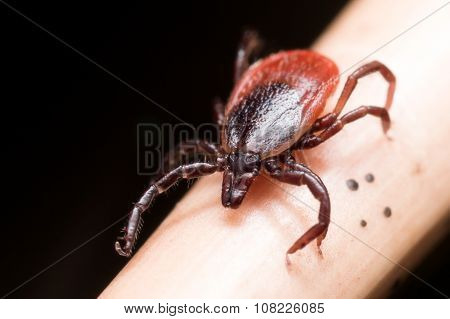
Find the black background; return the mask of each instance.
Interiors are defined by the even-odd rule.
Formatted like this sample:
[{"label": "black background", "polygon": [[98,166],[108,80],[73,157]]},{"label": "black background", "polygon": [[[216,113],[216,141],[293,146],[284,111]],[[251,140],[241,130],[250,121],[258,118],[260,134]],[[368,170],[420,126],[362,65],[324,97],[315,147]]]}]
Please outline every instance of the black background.
[{"label": "black background", "polygon": [[[4,5],[0,3],[1,75],[0,99],[1,115],[3,205],[1,217],[2,231],[0,295],[5,295],[123,216],[148,182],[148,177],[136,175],[136,124],[141,123],[176,123],[180,122]],[[21,12],[171,111],[186,122],[196,125],[211,121],[211,101],[216,95],[226,98],[231,88],[232,68],[236,45],[245,26],[256,27],[268,40],[268,46],[273,49],[308,47],[344,5],[346,1],[247,1],[224,1],[205,4],[186,4],[170,1],[156,3],[79,1],[13,1],[8,2]],[[10,298],[95,298],[128,260],[115,255],[113,243],[122,223],[119,223],[9,295]],[[441,279],[447,277],[450,264],[447,248],[450,241],[446,239],[415,272],[431,284],[448,293],[448,282]],[[179,187],[170,193],[171,199],[157,201],[151,218],[147,218],[143,237],[148,236],[183,193],[186,187]],[[395,289],[393,297],[439,297],[434,291],[412,277]]]}]

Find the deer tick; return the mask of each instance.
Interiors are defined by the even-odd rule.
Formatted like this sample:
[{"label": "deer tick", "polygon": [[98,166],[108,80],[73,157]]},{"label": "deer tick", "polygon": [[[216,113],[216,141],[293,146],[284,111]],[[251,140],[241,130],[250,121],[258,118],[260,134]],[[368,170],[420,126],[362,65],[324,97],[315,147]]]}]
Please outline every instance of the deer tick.
[{"label": "deer tick", "polygon": [[[189,141],[178,145],[178,151],[192,150],[209,156],[212,160],[181,165],[165,174],[151,184],[130,212],[128,221],[115,245],[115,249],[120,255],[130,257],[141,225],[142,214],[147,210],[154,199],[173,185],[180,179],[191,179],[223,171],[222,202],[224,207],[238,208],[256,177],[262,172],[278,181],[296,185],[306,185],[312,194],[320,203],[318,222],[308,230],[287,250],[287,254],[292,254],[316,239],[319,247],[326,234],[330,221],[330,200],[328,192],[322,180],[304,164],[296,162],[293,151],[312,148],[322,143],[340,131],[345,125],[369,114],[380,118],[385,133],[391,124],[388,110],[391,106],[395,89],[395,78],[392,72],[377,60],[361,66],[349,76],[333,111],[321,117],[326,101],[336,88],[339,77],[338,68],[333,61],[318,53],[310,50],[295,50],[283,51],[273,54],[250,65],[250,59],[261,49],[261,42],[256,32],[247,30],[243,36],[238,51],[235,66],[235,86],[226,104],[219,102],[215,103],[214,108],[221,130],[220,145],[204,141]],[[389,84],[386,101],[384,107],[370,106],[361,106],[339,117],[341,112],[360,78],[378,71]]]}]

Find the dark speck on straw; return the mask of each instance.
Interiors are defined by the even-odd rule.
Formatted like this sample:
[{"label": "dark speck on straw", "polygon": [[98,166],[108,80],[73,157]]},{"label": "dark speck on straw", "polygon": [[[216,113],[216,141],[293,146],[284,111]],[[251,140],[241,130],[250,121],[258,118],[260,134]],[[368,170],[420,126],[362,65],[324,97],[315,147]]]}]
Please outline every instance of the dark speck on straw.
[{"label": "dark speck on straw", "polygon": [[365,180],[370,183],[374,181],[374,179],[375,179],[373,174],[369,173],[365,175]]},{"label": "dark speck on straw", "polygon": [[384,216],[386,217],[390,217],[392,215],[392,211],[390,207],[385,207],[384,212]]},{"label": "dark speck on straw", "polygon": [[351,190],[355,191],[357,190],[359,185],[358,184],[354,179],[348,179],[346,182],[347,187]]}]

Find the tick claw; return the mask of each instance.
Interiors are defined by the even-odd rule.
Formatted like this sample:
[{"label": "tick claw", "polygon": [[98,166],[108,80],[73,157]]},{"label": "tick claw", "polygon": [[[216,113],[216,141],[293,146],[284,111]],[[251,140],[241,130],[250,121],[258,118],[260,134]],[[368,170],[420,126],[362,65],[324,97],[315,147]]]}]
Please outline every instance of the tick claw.
[{"label": "tick claw", "polygon": [[129,244],[127,243],[125,243],[125,247],[122,247],[121,243],[119,242],[123,239],[118,238],[118,239],[115,243],[115,249],[118,254],[125,257],[130,257],[131,255],[131,249]]},{"label": "tick claw", "polygon": [[318,247],[318,252],[319,256],[323,258],[323,253],[320,247]]},{"label": "tick claw", "polygon": [[288,268],[291,264],[291,261],[289,257],[289,253],[286,253],[285,259],[287,267],[288,265]]}]

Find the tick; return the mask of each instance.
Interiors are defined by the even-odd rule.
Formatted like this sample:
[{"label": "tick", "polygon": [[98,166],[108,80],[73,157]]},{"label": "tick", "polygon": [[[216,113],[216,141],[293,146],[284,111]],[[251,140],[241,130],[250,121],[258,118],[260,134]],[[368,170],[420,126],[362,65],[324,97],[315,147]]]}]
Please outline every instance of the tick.
[{"label": "tick", "polygon": [[[191,179],[223,171],[223,179],[221,199],[223,206],[235,209],[239,207],[256,177],[261,173],[281,182],[296,185],[306,185],[315,198],[320,202],[318,222],[310,228],[287,250],[287,254],[293,254],[315,239],[319,248],[326,235],[330,220],[330,199],[327,189],[321,179],[303,163],[297,163],[293,155],[294,151],[312,148],[322,143],[340,131],[345,125],[369,114],[381,118],[384,133],[389,129],[390,121],[388,110],[391,106],[395,89],[395,78],[392,72],[384,65],[376,61],[360,66],[349,76],[333,111],[321,117],[326,101],[336,88],[339,78],[339,72],[335,62],[312,50],[292,50],[275,53],[250,65],[250,58],[256,54],[261,47],[261,42],[256,32],[248,31],[244,34],[238,49],[235,67],[235,86],[226,104],[217,102],[214,107],[218,123],[221,128],[220,144],[216,144],[203,141],[187,141],[178,146],[179,151],[189,150],[208,155],[212,160],[181,165],[167,173],[151,184],[130,212],[128,221],[114,245],[116,250],[122,256],[131,256],[141,224],[142,215],[158,195],[165,192],[180,179]],[[360,78],[378,71],[389,84],[386,101],[384,107],[372,106],[361,106],[341,116],[340,114]]]}]

